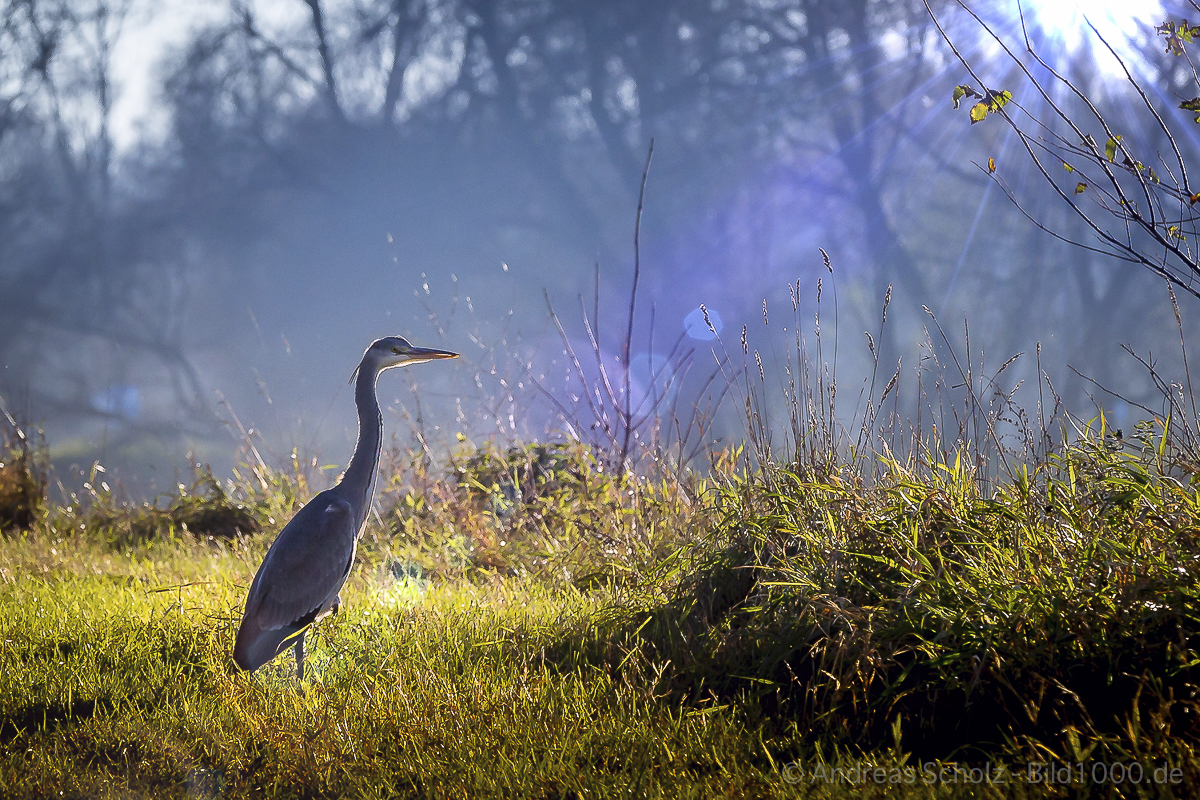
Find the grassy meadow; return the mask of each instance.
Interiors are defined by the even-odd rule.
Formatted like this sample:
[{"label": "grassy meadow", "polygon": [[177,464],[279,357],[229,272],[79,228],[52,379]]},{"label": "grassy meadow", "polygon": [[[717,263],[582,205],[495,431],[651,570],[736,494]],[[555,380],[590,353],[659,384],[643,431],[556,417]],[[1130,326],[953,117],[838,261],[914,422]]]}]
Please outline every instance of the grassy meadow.
[{"label": "grassy meadow", "polygon": [[0,797],[29,797],[952,797],[1195,796],[1200,787],[1200,507],[1194,451],[1176,423],[1146,424],[1130,437],[1108,431],[1101,420],[1034,457],[985,474],[969,448],[923,448],[915,456],[816,460],[804,454],[767,461],[735,448],[714,455],[706,470],[659,469],[619,476],[584,445],[460,446],[445,466],[393,452],[339,612],[309,634],[309,677],[299,686],[290,652],[251,676],[236,671],[229,656],[246,589],[275,532],[316,488],[303,460],[275,469],[254,460],[223,482],[205,473],[153,505],[119,504],[94,474],[86,495],[46,502],[36,452],[10,445],[0,482]]}]

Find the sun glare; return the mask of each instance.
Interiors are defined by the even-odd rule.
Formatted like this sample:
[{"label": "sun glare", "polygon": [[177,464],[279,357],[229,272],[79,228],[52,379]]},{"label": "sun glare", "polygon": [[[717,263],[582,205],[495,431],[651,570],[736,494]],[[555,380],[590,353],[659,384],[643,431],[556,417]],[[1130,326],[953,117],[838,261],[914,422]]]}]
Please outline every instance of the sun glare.
[{"label": "sun glare", "polygon": [[1093,39],[1089,24],[1119,53],[1124,54],[1128,42],[1140,34],[1152,33],[1154,27],[1163,21],[1165,12],[1160,0],[1025,0],[1021,4],[1027,24],[1031,24],[1044,35],[1055,40],[1070,51],[1077,50],[1084,42]]}]

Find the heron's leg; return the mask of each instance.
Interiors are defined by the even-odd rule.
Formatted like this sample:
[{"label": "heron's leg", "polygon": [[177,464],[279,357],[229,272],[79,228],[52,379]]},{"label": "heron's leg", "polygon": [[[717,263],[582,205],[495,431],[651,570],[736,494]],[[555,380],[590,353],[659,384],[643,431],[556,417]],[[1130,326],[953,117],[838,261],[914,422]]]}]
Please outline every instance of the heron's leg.
[{"label": "heron's leg", "polygon": [[305,632],[301,632],[297,638],[294,650],[297,667],[297,673],[298,681],[302,682],[304,670],[304,642]]},{"label": "heron's leg", "polygon": [[332,608],[332,613],[337,614],[339,610],[341,601],[340,592],[335,599]]}]

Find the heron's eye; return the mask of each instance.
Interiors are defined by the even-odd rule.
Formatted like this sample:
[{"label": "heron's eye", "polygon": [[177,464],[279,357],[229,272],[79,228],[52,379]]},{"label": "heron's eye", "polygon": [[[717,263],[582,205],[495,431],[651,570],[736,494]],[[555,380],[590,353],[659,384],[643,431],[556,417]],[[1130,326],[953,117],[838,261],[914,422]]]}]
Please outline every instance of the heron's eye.
[{"label": "heron's eye", "polygon": [[399,355],[401,351],[398,347],[392,347],[392,352],[397,355]]}]

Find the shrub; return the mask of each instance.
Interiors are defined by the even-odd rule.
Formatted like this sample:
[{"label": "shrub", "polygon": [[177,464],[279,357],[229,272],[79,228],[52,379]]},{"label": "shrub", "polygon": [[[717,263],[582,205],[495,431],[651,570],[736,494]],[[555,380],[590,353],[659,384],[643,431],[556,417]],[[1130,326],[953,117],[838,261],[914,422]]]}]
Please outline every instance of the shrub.
[{"label": "shrub", "polygon": [[228,538],[259,533],[267,527],[269,517],[263,503],[252,505],[236,501],[207,468],[201,468],[190,488],[181,487],[165,508],[151,503],[133,504],[117,504],[109,492],[96,494],[94,504],[85,511],[83,525],[86,532],[103,538],[116,546],[127,546],[180,533],[187,533],[202,538]]},{"label": "shrub", "polygon": [[756,698],[765,711],[794,723],[828,745],[869,750],[889,746],[902,733],[905,749],[923,758],[964,757],[1005,747],[1039,758],[1083,759],[1164,758],[1171,748],[1200,746],[1200,541],[1200,502],[1193,474],[1164,469],[1161,443],[1090,434],[985,496],[965,458],[917,472],[892,461],[882,481],[866,486],[779,467],[747,479],[727,482],[720,494],[721,518],[667,604],[653,607],[626,625],[640,633],[640,651],[648,663],[671,662],[673,694],[687,703],[717,702],[713,698]]},{"label": "shrub", "polygon": [[15,443],[5,432],[0,432],[0,532],[29,529],[41,517],[46,493],[46,455],[44,445],[32,449],[22,433],[17,435]]},{"label": "shrub", "polygon": [[613,474],[586,444],[536,443],[507,447],[465,445],[453,455],[444,475],[432,475],[424,462],[410,461],[381,493],[385,522],[398,550],[423,571],[447,576],[478,571],[515,575],[537,575],[586,587],[611,580],[628,581],[642,573],[691,536],[692,513],[697,507],[688,488],[669,475],[637,477],[631,473]]}]

